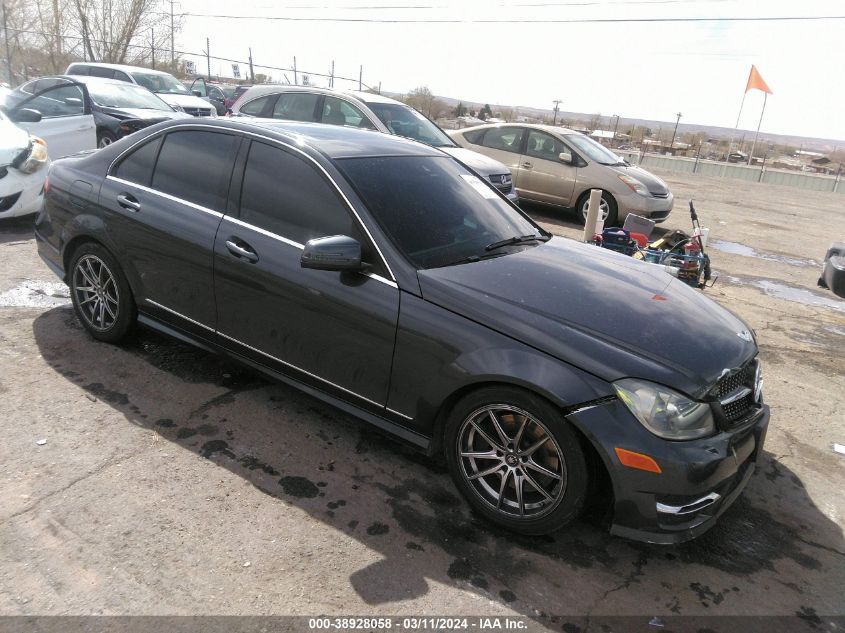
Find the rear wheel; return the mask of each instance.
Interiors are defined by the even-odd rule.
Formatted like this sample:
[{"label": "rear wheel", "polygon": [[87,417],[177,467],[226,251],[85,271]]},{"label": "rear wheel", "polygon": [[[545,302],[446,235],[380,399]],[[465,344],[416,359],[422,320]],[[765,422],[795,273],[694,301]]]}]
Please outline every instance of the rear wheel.
[{"label": "rear wheel", "polygon": [[557,409],[545,400],[520,389],[503,386],[481,389],[463,398],[453,409],[449,418],[444,446],[451,475],[462,494],[475,509],[494,523],[511,530],[525,534],[545,534],[566,526],[578,517],[584,505],[588,481],[586,461],[577,436]]},{"label": "rear wheel", "polygon": [[95,243],[85,243],[75,251],[71,260],[69,279],[73,307],[78,319],[90,334],[96,339],[107,342],[118,342],[126,338],[134,328],[136,320],[136,307],[127,281],[116,260],[104,247]]},{"label": "rear wheel", "polygon": [[[604,221],[604,227],[614,227],[617,223],[617,205],[613,197],[607,191],[602,191],[602,197],[600,203],[600,216]],[[583,224],[586,222],[590,193],[589,189],[580,196],[577,204],[577,208],[579,221]]]},{"label": "rear wheel", "polygon": [[99,132],[97,136],[97,144],[98,148],[103,148],[109,145],[117,140],[116,136],[110,132],[104,130]]}]

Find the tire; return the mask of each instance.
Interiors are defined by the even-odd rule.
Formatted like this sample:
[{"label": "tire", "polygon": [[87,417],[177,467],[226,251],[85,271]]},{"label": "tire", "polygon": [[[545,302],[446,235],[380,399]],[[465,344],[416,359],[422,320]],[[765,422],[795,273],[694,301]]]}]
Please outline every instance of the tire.
[{"label": "tire", "polygon": [[[607,192],[603,190],[600,205],[603,211],[607,209],[604,222],[604,226],[607,228],[616,226],[618,215],[618,208],[615,199]],[[580,196],[576,205],[576,210],[579,222],[583,225],[586,221],[586,214],[590,193],[589,189]]]},{"label": "tire", "polygon": [[112,133],[108,131],[104,130],[97,133],[97,147],[102,148],[106,147],[117,140],[116,136]]},{"label": "tire", "polygon": [[[546,534],[567,526],[579,517],[585,504],[589,480],[587,462],[577,435],[557,408],[544,399],[519,388],[500,386],[482,388],[463,397],[451,410],[445,427],[444,452],[450,473],[458,489],[473,508],[490,521],[509,530],[528,535]],[[492,410],[502,432],[498,432],[490,414]]]},{"label": "tire", "polygon": [[125,340],[133,331],[136,323],[137,311],[130,287],[116,259],[101,244],[91,243],[84,243],[72,255],[68,278],[73,307],[78,319],[93,338],[104,342],[115,343]]}]

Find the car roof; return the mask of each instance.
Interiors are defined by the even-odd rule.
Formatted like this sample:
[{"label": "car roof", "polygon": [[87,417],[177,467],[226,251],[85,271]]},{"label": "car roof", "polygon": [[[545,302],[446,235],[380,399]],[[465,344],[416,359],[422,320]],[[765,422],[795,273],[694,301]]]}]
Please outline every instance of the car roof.
[{"label": "car roof", "polygon": [[100,67],[126,71],[129,72],[142,72],[150,74],[169,75],[171,73],[146,68],[128,65],[96,62],[73,62],[67,67],[77,66]]},{"label": "car roof", "polygon": [[96,77],[85,75],[50,75],[41,77],[37,79],[44,79],[55,78],[64,79],[73,82],[88,84],[112,84],[124,86],[138,86],[134,84],[124,81],[108,78]]},{"label": "car roof", "polygon": [[401,156],[418,156],[447,157],[444,152],[419,142],[371,130],[315,123],[290,121],[274,119],[198,119],[174,121],[167,127],[203,127],[231,129],[261,134],[298,146],[307,146],[330,159],[337,159],[358,157]]},{"label": "car roof", "polygon": [[544,131],[554,134],[567,135],[582,134],[578,131],[563,127],[544,124],[537,124],[512,122],[510,123],[505,123],[487,124],[464,128],[454,131],[464,133],[468,131],[494,128],[509,127],[519,127]]},{"label": "car roof", "polygon": [[401,102],[391,98],[376,94],[365,92],[349,90],[318,87],[314,86],[306,86],[282,84],[260,84],[249,87],[250,97],[278,92],[304,92],[328,95],[340,95],[353,98],[366,103],[379,103],[405,105]]},{"label": "car roof", "polygon": [[407,105],[400,101],[379,94],[359,91],[342,91],[343,93],[354,97],[366,103],[379,103],[390,104]]}]

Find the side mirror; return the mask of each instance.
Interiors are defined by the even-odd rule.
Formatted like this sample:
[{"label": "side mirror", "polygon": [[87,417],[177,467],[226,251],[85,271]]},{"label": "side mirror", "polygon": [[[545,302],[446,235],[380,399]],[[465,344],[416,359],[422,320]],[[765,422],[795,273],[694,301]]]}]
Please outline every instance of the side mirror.
[{"label": "side mirror", "polygon": [[202,95],[200,91],[198,90],[191,90],[192,94],[197,97],[202,97]]},{"label": "side mirror", "polygon": [[13,110],[9,115],[9,118],[13,121],[19,123],[36,123],[41,121],[42,115],[39,111],[28,108],[22,108],[17,110]]},{"label": "side mirror", "polygon": [[572,154],[568,152],[561,152],[559,155],[559,160],[564,163],[568,164],[572,164]]},{"label": "side mirror", "polygon": [[361,247],[358,241],[348,236],[339,235],[326,237],[311,239],[305,245],[300,259],[301,267],[329,271],[359,271],[363,269]]}]

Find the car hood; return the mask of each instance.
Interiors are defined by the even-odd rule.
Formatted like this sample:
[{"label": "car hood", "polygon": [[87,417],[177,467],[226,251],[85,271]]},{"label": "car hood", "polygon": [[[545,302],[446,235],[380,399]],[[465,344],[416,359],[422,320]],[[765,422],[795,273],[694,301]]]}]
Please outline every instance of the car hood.
[{"label": "car hood", "polygon": [[504,174],[511,174],[510,169],[500,162],[477,152],[461,147],[439,147],[439,149],[449,154],[468,166],[479,174],[486,176]]},{"label": "car hood", "polygon": [[652,194],[669,194],[669,189],[665,182],[660,178],[651,173],[646,170],[634,165],[628,166],[612,166],[611,168],[619,173],[626,174],[642,182]]},{"label": "car hood", "polygon": [[473,263],[419,271],[420,285],[424,299],[518,340],[611,382],[624,377],[637,377],[664,384],[698,399],[728,370],[738,368],[754,356],[757,348],[747,325],[736,316],[656,266],[573,240],[555,237],[548,242],[507,256]]},{"label": "car hood", "polygon": [[5,118],[0,118],[0,166],[6,166],[11,164],[18,155],[29,146],[29,133]]},{"label": "car hood", "polygon": [[183,118],[193,118],[183,112],[137,108],[119,108],[100,106],[101,112],[118,119],[134,119],[153,122]]},{"label": "car hood", "polygon": [[159,98],[160,98],[170,105],[178,105],[182,107],[213,109],[213,106],[208,102],[194,95],[180,94],[156,93]]}]

